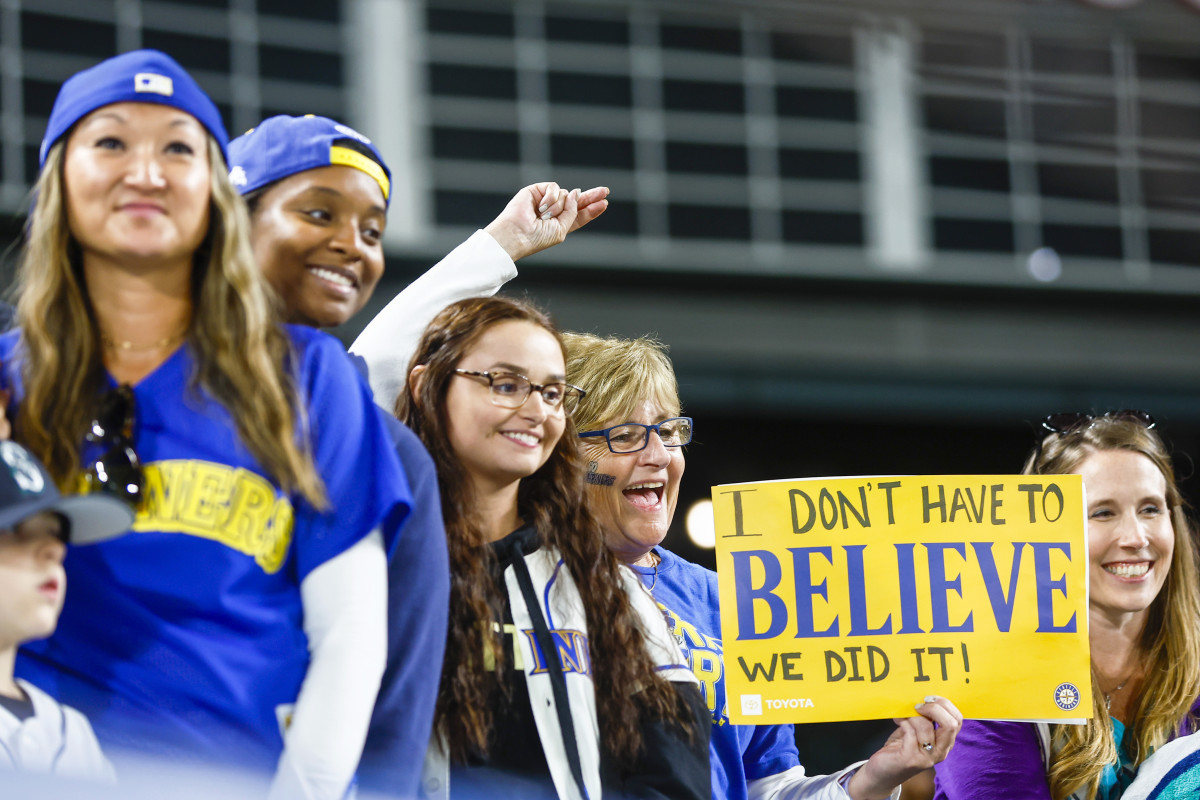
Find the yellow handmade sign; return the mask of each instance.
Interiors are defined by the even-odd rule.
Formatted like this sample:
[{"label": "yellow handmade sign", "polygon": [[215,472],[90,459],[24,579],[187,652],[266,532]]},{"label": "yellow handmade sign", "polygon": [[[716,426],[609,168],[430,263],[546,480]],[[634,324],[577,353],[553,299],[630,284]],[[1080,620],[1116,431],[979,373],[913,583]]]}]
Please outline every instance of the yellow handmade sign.
[{"label": "yellow handmade sign", "polygon": [[740,724],[835,721],[913,716],[915,704],[931,693],[950,698],[968,718],[1079,721],[1092,715],[1087,606],[1088,566],[1081,476],[1039,476],[927,476],[815,479],[714,486],[713,491],[723,642],[730,722]]}]

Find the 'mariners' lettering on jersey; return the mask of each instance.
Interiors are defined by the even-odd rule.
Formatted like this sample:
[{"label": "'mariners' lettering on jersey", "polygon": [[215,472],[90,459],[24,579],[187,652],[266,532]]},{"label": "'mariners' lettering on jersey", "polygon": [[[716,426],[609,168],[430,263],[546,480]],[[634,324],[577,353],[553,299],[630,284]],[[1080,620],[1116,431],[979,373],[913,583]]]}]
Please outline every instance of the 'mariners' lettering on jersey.
[{"label": "'mariners' lettering on jersey", "polygon": [[[550,633],[564,674],[575,673],[590,677],[591,673],[589,641],[586,634],[579,630],[565,629],[551,629]],[[518,642],[519,635],[523,635],[529,644],[534,661],[527,674],[536,675],[548,672],[547,657],[537,642],[535,630],[519,629],[509,622],[503,625],[493,622],[493,629],[509,639],[508,649],[512,654],[513,668],[519,671],[526,671],[523,651]],[[491,649],[491,640],[485,640],[484,668],[489,671],[495,670],[495,656]]]},{"label": "'mariners' lettering on jersey", "polygon": [[705,698],[714,723],[719,726],[729,723],[727,702],[724,686],[723,645],[721,640],[703,633],[691,623],[684,620],[674,611],[659,603],[659,607],[665,614],[673,635],[687,658],[690,667],[701,684],[701,692]]},{"label": "'mariners' lettering on jersey", "polygon": [[145,467],[145,500],[132,529],[136,531],[158,531],[191,535],[216,541],[253,558],[267,574],[276,573],[285,561],[292,536],[294,514],[290,499],[277,494],[276,487],[263,477],[248,470],[205,461],[181,459],[152,462]]},{"label": "'mariners' lettering on jersey", "polygon": [[[589,644],[586,634],[577,630],[561,630],[553,629],[549,632],[558,653],[558,657],[564,673],[576,673],[591,676]],[[534,667],[529,674],[540,674],[548,671],[546,657],[539,645],[534,631],[526,629],[522,631],[528,640],[535,660]]]}]

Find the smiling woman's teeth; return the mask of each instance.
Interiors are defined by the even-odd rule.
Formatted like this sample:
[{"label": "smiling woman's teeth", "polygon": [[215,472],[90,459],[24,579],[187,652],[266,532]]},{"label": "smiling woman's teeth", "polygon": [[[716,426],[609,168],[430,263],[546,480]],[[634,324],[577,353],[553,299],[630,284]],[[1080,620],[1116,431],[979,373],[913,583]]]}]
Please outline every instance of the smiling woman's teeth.
[{"label": "smiling woman's teeth", "polygon": [[1148,562],[1130,563],[1104,565],[1104,570],[1119,577],[1140,577],[1146,574],[1151,566]]},{"label": "smiling woman's teeth", "polygon": [[626,488],[625,491],[633,491],[643,489],[657,489],[664,486],[664,482],[649,482],[632,485]]},{"label": "smiling woman's teeth", "polygon": [[328,269],[317,267],[311,267],[310,269],[316,276],[333,283],[349,288],[353,288],[353,282],[346,276]]},{"label": "smiling woman's teeth", "polygon": [[503,434],[509,438],[525,444],[536,445],[539,441],[537,437],[530,434],[519,433],[515,432],[507,432]]}]

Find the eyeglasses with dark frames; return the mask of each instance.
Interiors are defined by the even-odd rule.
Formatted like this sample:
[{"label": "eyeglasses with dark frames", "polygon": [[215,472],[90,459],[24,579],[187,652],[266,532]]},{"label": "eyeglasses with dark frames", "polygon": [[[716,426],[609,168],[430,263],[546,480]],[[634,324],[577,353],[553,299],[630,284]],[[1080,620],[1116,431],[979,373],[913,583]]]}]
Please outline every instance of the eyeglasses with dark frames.
[{"label": "eyeglasses with dark frames", "polygon": [[142,463],[136,451],[132,435],[135,416],[134,394],[131,386],[123,384],[104,394],[99,400],[97,413],[89,425],[85,438],[88,442],[107,446],[103,453],[83,472],[81,490],[85,493],[104,493],[121,499],[136,509],[144,499],[144,473]]},{"label": "eyeglasses with dark frames", "polygon": [[567,414],[571,414],[586,395],[586,391],[579,387],[561,382],[555,382],[544,384],[535,384],[524,376],[515,373],[479,371],[456,369],[455,374],[466,377],[481,379],[488,383],[493,404],[507,408],[514,409],[522,407],[532,393],[536,391],[540,394],[544,403],[553,410],[561,409]]},{"label": "eyeglasses with dark frames", "polygon": [[650,431],[657,433],[665,447],[680,447],[688,444],[692,441],[693,429],[693,419],[689,417],[677,417],[665,420],[656,424],[625,423],[601,430],[582,432],[577,435],[582,438],[604,436],[608,447],[612,453],[622,454],[638,452],[648,447]]}]

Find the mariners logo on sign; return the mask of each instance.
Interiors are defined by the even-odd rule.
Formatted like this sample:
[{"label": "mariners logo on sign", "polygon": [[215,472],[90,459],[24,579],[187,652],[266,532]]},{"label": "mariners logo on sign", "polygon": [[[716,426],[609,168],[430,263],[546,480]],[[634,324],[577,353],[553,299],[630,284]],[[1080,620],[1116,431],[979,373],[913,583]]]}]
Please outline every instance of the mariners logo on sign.
[{"label": "mariners logo on sign", "polygon": [[1054,694],[1054,699],[1057,706],[1065,711],[1072,710],[1078,706],[1080,701],[1080,695],[1079,691],[1075,685],[1069,682],[1065,682],[1056,687]]}]

